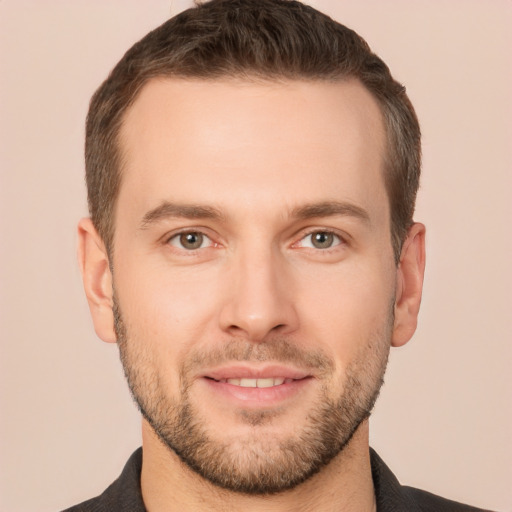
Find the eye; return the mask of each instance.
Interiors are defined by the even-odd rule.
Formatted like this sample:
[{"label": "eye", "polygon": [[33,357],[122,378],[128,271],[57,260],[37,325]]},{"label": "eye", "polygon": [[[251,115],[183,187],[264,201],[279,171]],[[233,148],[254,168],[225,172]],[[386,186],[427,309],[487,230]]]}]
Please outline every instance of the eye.
[{"label": "eye", "polygon": [[302,247],[305,247],[317,249],[328,249],[341,244],[342,242],[341,238],[332,232],[330,231],[315,231],[310,233],[301,240],[299,245]]},{"label": "eye", "polygon": [[192,231],[190,232],[183,232],[173,236],[169,239],[168,243],[174,247],[190,251],[212,246],[212,242],[209,237],[200,232]]}]

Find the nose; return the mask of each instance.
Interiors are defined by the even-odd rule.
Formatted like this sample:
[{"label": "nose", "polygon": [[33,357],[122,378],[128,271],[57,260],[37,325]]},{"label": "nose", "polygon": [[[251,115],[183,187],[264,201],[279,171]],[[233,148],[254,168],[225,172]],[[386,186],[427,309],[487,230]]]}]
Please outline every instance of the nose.
[{"label": "nose", "polygon": [[240,255],[230,266],[230,270],[225,277],[224,288],[227,291],[220,315],[220,326],[223,331],[235,336],[241,336],[252,342],[260,342],[265,340],[271,333],[285,335],[297,330],[299,321],[293,297],[293,280],[281,255],[269,251],[250,251],[246,256]]}]

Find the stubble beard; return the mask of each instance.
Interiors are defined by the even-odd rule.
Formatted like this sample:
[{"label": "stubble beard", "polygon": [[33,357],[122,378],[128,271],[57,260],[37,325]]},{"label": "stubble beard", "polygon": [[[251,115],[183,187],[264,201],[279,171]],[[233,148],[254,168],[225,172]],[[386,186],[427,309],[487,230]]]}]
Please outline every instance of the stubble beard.
[{"label": "stubble beard", "polygon": [[304,425],[291,429],[287,438],[276,438],[257,431],[273,421],[276,411],[241,411],[239,420],[253,427],[255,435],[244,438],[229,438],[224,441],[216,439],[209,433],[208,424],[190,398],[190,369],[202,362],[241,361],[275,361],[295,363],[302,367],[308,365],[329,373],[335,364],[321,352],[304,352],[285,339],[274,340],[270,343],[253,344],[244,340],[229,340],[220,352],[198,355],[180,370],[181,386],[179,398],[175,399],[169,396],[144,344],[139,340],[130,339],[116,300],[114,300],[115,327],[122,365],[132,395],[140,411],[163,443],[191,469],[212,484],[231,491],[253,495],[269,495],[292,489],[317,473],[343,451],[362,422],[369,417],[381,388],[388,358],[393,317],[391,312],[385,325],[369,339],[359,358],[351,363],[345,370],[341,393],[335,398],[324,384],[315,407],[308,412]]}]

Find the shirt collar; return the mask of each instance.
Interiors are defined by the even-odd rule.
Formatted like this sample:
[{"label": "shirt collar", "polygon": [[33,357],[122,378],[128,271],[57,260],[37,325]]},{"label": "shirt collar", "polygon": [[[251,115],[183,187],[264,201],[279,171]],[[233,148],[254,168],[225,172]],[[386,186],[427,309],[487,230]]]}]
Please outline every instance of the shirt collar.
[{"label": "shirt collar", "polygon": [[[102,496],[106,511],[119,510],[129,510],[133,512],[146,512],[143,501],[140,485],[140,477],[142,465],[142,448],[138,448],[132,455],[125,466],[119,478],[104,492]],[[406,494],[395,476],[374,450],[370,448],[371,466],[378,512],[421,512],[416,503]]]}]

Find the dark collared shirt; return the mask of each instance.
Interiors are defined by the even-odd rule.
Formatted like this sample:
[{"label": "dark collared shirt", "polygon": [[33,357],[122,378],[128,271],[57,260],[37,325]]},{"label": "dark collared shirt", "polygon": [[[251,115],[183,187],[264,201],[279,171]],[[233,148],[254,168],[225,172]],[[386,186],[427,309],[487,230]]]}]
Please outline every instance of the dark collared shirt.
[{"label": "dark collared shirt", "polygon": [[[401,486],[396,478],[375,451],[371,450],[371,464],[377,504],[377,512],[485,512],[480,509],[454,502],[414,488]],[[142,447],[132,454],[119,478],[113,483],[99,496],[62,512],[146,512],[143,501],[140,486],[140,478],[142,463]]]}]

